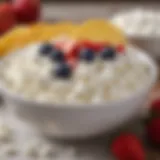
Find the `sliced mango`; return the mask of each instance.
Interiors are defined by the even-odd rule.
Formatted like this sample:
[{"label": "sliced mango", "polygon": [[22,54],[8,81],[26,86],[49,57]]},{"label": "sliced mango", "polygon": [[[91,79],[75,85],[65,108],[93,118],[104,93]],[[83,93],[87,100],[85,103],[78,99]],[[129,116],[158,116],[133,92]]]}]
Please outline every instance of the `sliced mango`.
[{"label": "sliced mango", "polygon": [[2,56],[6,54],[10,51],[24,46],[28,44],[33,42],[44,41],[53,39],[62,35],[69,35],[70,33],[76,26],[69,22],[60,22],[62,23],[53,24],[43,23],[39,23],[29,26],[23,26],[17,27],[12,30],[4,35],[4,36],[0,38],[0,56]]},{"label": "sliced mango", "polygon": [[58,37],[66,35],[64,36],[70,36],[71,32],[77,27],[76,25],[68,22],[62,22],[55,24],[46,26],[39,36],[39,40],[47,40],[56,39]]},{"label": "sliced mango", "polygon": [[84,39],[96,41],[105,41],[114,45],[119,44],[125,44],[126,42],[126,41],[125,37],[122,31],[118,28],[109,22],[105,20],[97,19],[89,20],[85,22],[72,32],[71,37],[75,39],[82,40]]},{"label": "sliced mango", "polygon": [[57,38],[58,37],[64,36],[72,38],[78,40],[82,40],[103,41],[114,45],[119,44],[126,44],[127,41],[122,31],[118,28],[109,22],[105,20],[98,19],[95,19],[86,21],[82,24],[74,24],[71,22],[65,21],[67,22],[60,22],[53,24],[46,23],[40,22],[32,25],[24,26],[20,26],[13,29],[0,38],[0,56],[6,55],[10,51],[15,49],[20,48],[28,44],[33,42],[46,41],[53,40]]},{"label": "sliced mango", "polygon": [[0,56],[2,56],[7,53],[7,52],[20,46],[25,45],[27,40],[28,40],[29,36],[29,31],[28,27],[24,26],[20,26],[22,27],[17,27],[13,29],[9,32],[5,34],[5,35],[0,38]]}]

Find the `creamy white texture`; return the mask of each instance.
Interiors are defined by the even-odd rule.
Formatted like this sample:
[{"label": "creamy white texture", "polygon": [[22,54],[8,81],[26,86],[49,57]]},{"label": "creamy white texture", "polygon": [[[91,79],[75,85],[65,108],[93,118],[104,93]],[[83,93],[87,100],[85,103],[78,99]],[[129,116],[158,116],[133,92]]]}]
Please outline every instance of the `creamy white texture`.
[{"label": "creamy white texture", "polygon": [[0,74],[0,82],[8,89],[13,92],[21,95],[29,99],[43,102],[64,103],[100,103],[109,100],[120,99],[128,95],[145,86],[148,82],[146,79],[150,77],[148,66],[145,62],[135,57],[134,53],[130,53],[126,52],[125,54],[117,55],[116,60],[102,60],[97,55],[96,60],[90,63],[87,63],[80,61],[76,68],[73,70],[73,74],[70,79],[66,79],[62,80],[57,78],[52,75],[52,70],[57,65],[46,56],[41,56],[38,51],[40,44],[33,44],[19,51],[19,53],[14,54],[10,55],[3,60],[2,59]]},{"label": "creamy white texture", "polygon": [[112,20],[113,23],[117,25],[125,31],[123,32],[127,32],[125,33],[132,36],[160,36],[159,23],[160,25],[160,12],[156,11],[148,10],[139,9],[135,9],[135,10],[128,11],[123,13],[120,13],[114,16]]}]

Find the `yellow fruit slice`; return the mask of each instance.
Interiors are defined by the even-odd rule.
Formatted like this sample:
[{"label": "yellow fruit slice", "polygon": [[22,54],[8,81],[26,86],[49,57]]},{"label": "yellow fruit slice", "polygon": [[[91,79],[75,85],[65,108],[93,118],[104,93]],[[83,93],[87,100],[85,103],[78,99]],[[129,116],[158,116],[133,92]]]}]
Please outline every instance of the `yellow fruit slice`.
[{"label": "yellow fruit slice", "polygon": [[74,30],[73,31],[71,35],[72,38],[80,40],[87,39],[87,40],[100,41],[105,41],[114,45],[120,44],[124,44],[126,43],[126,39],[122,31],[118,28],[109,22],[105,20],[97,19],[98,20],[94,19],[96,20],[89,20],[85,22],[78,28]]},{"label": "yellow fruit slice", "polygon": [[44,30],[39,35],[38,39],[42,41],[47,40],[56,39],[57,37],[64,36],[70,36],[70,34],[76,27],[76,25],[69,22],[60,22],[58,23],[49,25],[45,27],[44,26]]},{"label": "yellow fruit slice", "polygon": [[12,50],[22,47],[28,44],[33,42],[46,41],[53,40],[59,37],[70,37],[74,39],[81,40],[86,40],[101,41],[105,41],[114,45],[119,44],[124,44],[126,43],[126,39],[123,33],[118,28],[107,21],[99,19],[100,20],[89,20],[80,25],[74,24],[70,22],[61,22],[53,24],[45,23],[40,22],[29,26],[20,26],[15,28],[0,38],[0,56],[6,55],[6,54]]},{"label": "yellow fruit slice", "polygon": [[43,23],[39,23],[29,26],[23,26],[17,27],[10,31],[0,38],[0,56],[2,56],[6,54],[12,50],[15,49],[22,47],[30,43],[34,42],[45,41],[49,40],[54,39],[62,35],[69,35],[76,26],[70,22],[62,22],[54,24]]},{"label": "yellow fruit slice", "polygon": [[22,27],[17,27],[13,29],[9,32],[5,34],[5,35],[0,38],[0,56],[4,56],[3,55],[7,54],[7,52],[13,49],[19,47],[17,46],[21,46],[21,45],[26,43],[27,38],[29,34],[29,30],[28,27],[24,26],[20,26]]},{"label": "yellow fruit slice", "polygon": [[49,24],[45,23],[35,24],[29,27],[30,33],[30,40],[31,42],[48,41],[52,39],[54,39],[62,35],[68,35],[76,26],[69,22],[60,22],[62,23],[53,24]]}]

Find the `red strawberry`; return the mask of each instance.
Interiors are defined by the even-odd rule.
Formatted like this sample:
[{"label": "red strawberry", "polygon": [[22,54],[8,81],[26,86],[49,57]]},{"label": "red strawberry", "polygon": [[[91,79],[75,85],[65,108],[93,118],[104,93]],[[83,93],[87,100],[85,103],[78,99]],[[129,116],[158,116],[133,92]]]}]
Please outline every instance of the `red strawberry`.
[{"label": "red strawberry", "polygon": [[160,117],[155,117],[157,118],[154,118],[148,123],[147,128],[147,134],[150,141],[155,144],[160,145]]},{"label": "red strawberry", "polygon": [[68,64],[71,64],[69,65],[73,68],[72,69],[76,68],[77,64],[77,59],[73,58],[71,58],[67,60]]},{"label": "red strawberry", "polygon": [[106,46],[109,45],[107,43],[103,42],[93,42],[85,40],[86,41],[81,41],[80,44],[81,42],[81,47],[86,47],[92,49],[97,52],[101,50]]},{"label": "red strawberry", "polygon": [[124,53],[125,51],[125,46],[121,44],[117,46],[117,49],[118,53]]},{"label": "red strawberry", "polygon": [[155,100],[151,103],[151,111],[154,112],[158,112],[160,116],[160,99],[157,99]]},{"label": "red strawberry", "polygon": [[154,100],[153,100],[150,105],[150,113],[146,120],[147,125],[149,123],[147,122],[151,122],[149,121],[153,119],[152,118],[160,117],[160,99],[158,98]]},{"label": "red strawberry", "polygon": [[118,159],[116,160],[145,160],[145,154],[144,149],[140,141],[135,135],[131,134],[124,134],[120,136],[115,139],[112,145],[112,151],[113,155]]},{"label": "red strawberry", "polygon": [[60,37],[54,40],[53,41],[53,45],[59,49],[63,51],[65,51],[65,46],[67,45],[68,41],[69,41],[71,40],[67,38],[69,37]]},{"label": "red strawberry", "polygon": [[9,3],[4,3],[0,4],[0,34],[1,34],[7,31],[11,28],[16,24],[16,21],[12,5]]},{"label": "red strawberry", "polygon": [[54,44],[57,49],[64,50],[64,46],[66,42],[61,41],[63,42],[59,41],[61,42],[55,42]]},{"label": "red strawberry", "polygon": [[56,47],[64,52],[66,60],[71,66],[73,68],[75,68],[77,64],[77,56],[79,52],[78,50],[79,46],[78,47],[78,42],[74,40],[62,39],[55,41],[54,44]]},{"label": "red strawberry", "polygon": [[40,0],[13,0],[13,5],[14,9],[17,19],[20,23],[29,23],[37,21],[40,17]]},{"label": "red strawberry", "polygon": [[74,58],[78,58],[77,57],[79,53],[80,47],[81,49],[80,43],[74,40],[72,40],[68,41],[65,45],[64,50],[66,54],[67,59],[68,58],[72,58],[70,59]]}]

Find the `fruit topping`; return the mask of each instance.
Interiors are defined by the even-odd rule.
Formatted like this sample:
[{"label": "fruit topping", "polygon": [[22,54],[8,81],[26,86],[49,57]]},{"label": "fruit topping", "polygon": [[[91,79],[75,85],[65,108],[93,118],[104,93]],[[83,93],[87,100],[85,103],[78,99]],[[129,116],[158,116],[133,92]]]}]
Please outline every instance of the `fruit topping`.
[{"label": "fruit topping", "polygon": [[51,44],[47,43],[45,43],[41,45],[39,50],[40,54],[45,55],[49,55],[52,51],[53,53],[54,48]]},{"label": "fruit topping", "polygon": [[67,58],[77,58],[81,47],[79,42],[75,41],[70,41],[72,42],[68,42],[65,47],[65,49],[64,49],[66,54],[65,54]]},{"label": "fruit topping", "polygon": [[54,63],[55,61],[57,66],[54,72],[54,75],[56,75],[56,77],[66,78],[70,76],[71,75],[71,71],[76,68],[77,65],[81,62],[93,62],[96,57],[100,57],[103,60],[112,60],[115,58],[118,51],[117,52],[117,47],[122,47],[118,49],[120,49],[123,47],[120,45],[116,47],[114,47],[105,42],[106,43],[92,41],[84,40],[82,41],[61,39],[59,40],[53,42],[55,43],[52,44],[47,42],[42,45],[41,46],[39,50],[42,55],[48,55],[48,56]]},{"label": "fruit topping", "polygon": [[64,53],[60,50],[58,49],[54,49],[50,55],[50,57],[53,61],[58,62],[63,62],[65,59]]},{"label": "fruit topping", "polygon": [[57,49],[62,50],[63,50],[64,47],[66,42],[62,42],[64,41],[60,42],[55,42],[55,44],[54,44]]},{"label": "fruit topping", "polygon": [[83,23],[78,27],[74,30],[73,31],[70,35],[71,38],[79,40],[88,40],[96,42],[108,42],[110,44],[115,45],[122,44],[126,44],[126,39],[122,31],[114,25],[112,24],[108,21],[101,19],[91,19],[87,21],[86,21]]},{"label": "fruit topping", "polygon": [[117,46],[117,52],[120,53],[124,53],[125,51],[125,46],[121,44]]},{"label": "fruit topping", "polygon": [[71,59],[67,59],[67,63],[71,66],[72,69],[75,69],[77,65],[78,61],[77,63],[77,59],[73,58],[69,58]]},{"label": "fruit topping", "polygon": [[58,65],[57,63],[56,69],[54,71],[54,75],[58,78],[62,78],[62,79],[66,78],[70,78],[71,74],[72,74],[72,70],[69,64],[65,63],[59,63]]},{"label": "fruit topping", "polygon": [[84,47],[89,48],[95,51],[96,52],[101,51],[106,45],[107,47],[107,44],[103,42],[95,42],[89,41],[85,40],[87,41],[81,41],[81,47]]},{"label": "fruit topping", "polygon": [[79,54],[80,59],[85,61],[90,62],[94,60],[95,56],[95,54],[92,49],[87,48],[83,48],[80,50],[80,54],[79,52],[80,56]]},{"label": "fruit topping", "polygon": [[103,60],[111,60],[115,58],[116,54],[116,50],[112,47],[106,47],[108,48],[104,48],[101,52],[100,55]]}]

